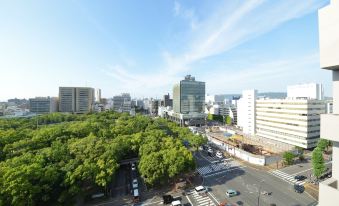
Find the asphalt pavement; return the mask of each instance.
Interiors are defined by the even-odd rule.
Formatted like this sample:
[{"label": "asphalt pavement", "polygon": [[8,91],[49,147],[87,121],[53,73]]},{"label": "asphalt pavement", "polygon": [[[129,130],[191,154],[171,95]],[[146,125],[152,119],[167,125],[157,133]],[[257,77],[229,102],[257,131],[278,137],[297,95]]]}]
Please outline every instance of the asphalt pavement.
[{"label": "asphalt pavement", "polygon": [[[216,175],[210,176],[207,175],[203,176],[204,180],[203,185],[210,188],[210,194],[213,195],[218,202],[222,202],[226,201],[238,205],[249,205],[251,206],[258,205],[258,198],[259,200],[259,205],[269,205],[273,203],[279,206],[306,206],[315,205],[316,201],[312,197],[305,193],[300,194],[295,192],[294,193],[293,184],[287,182],[282,179],[275,176],[266,171],[258,170],[257,168],[253,168],[249,166],[243,167],[240,163],[232,159],[230,164],[235,165],[234,167],[227,169],[220,170]],[[217,160],[212,159],[204,152],[200,152],[195,155],[198,164],[198,168],[205,167],[215,163],[213,162]],[[235,197],[227,198],[225,193],[229,189],[237,190],[239,194]],[[270,193],[270,195],[262,194],[264,191]]]}]

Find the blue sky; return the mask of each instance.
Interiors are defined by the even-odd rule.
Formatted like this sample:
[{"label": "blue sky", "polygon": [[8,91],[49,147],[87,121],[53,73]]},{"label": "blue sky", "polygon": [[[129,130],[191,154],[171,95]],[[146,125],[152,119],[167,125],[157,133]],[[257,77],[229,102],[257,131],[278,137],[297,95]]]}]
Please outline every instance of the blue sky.
[{"label": "blue sky", "polygon": [[133,97],[160,97],[166,92],[172,93],[172,86],[187,74],[192,74],[199,80],[206,82],[206,92],[211,94],[238,93],[245,89],[255,88],[262,92],[277,91],[286,91],[286,86],[290,84],[313,82],[324,83],[325,95],[331,96],[331,73],[319,69],[318,29],[317,10],[330,2],[326,0],[312,0],[306,1],[284,0],[277,1],[253,0],[249,1],[169,0],[156,1],[152,0],[77,1],[37,1],[0,1],[0,100],[17,97],[57,96],[59,86],[89,86],[102,89],[103,97],[109,97],[124,92],[130,92]]}]

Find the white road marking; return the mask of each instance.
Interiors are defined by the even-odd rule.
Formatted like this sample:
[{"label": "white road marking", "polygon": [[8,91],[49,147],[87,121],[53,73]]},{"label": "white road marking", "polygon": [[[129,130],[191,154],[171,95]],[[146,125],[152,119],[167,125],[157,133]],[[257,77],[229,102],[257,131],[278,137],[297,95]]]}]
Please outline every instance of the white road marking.
[{"label": "white road marking", "polygon": [[269,171],[267,172],[289,183],[290,184],[297,184],[301,185],[305,184],[305,181],[299,181],[293,178],[295,177],[279,170],[275,170],[273,171]]},{"label": "white road marking", "polygon": [[[290,174],[294,176],[298,174],[303,173],[307,171],[311,170],[314,168],[310,168],[305,170],[292,174]],[[332,161],[325,163],[325,165],[332,163]]]}]

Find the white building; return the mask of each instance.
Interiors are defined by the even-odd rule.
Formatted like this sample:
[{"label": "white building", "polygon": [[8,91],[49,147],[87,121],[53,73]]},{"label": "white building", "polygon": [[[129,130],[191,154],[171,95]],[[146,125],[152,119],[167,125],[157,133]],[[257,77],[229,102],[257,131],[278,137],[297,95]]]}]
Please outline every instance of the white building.
[{"label": "white building", "polygon": [[257,92],[257,90],[244,90],[242,94],[242,98],[238,100],[237,115],[237,125],[243,129],[243,133],[253,135],[255,134],[255,116]]},{"label": "white building", "polygon": [[101,101],[101,97],[102,99],[101,94],[101,89],[97,88],[95,92],[95,102],[100,103]]},{"label": "white building", "polygon": [[320,59],[320,67],[332,71],[333,83],[333,114],[327,114],[321,115],[321,126],[320,131],[321,137],[332,141],[333,145],[332,164],[332,177],[324,181],[319,184],[319,206],[333,206],[338,205],[339,199],[339,189],[338,185],[339,177],[339,128],[338,130],[339,122],[339,51],[339,0],[331,0],[331,4],[321,9],[320,9],[318,14],[319,18],[319,37]]},{"label": "white building", "polygon": [[309,84],[304,84],[292,85],[287,87],[287,98],[292,99],[300,98],[311,99],[323,100],[324,98],[324,93],[322,84],[312,83],[307,83]]},{"label": "white building", "polygon": [[295,99],[261,99],[256,101],[256,137],[265,138],[304,148],[311,148],[315,147],[320,137],[320,114],[325,114],[325,105],[323,101],[317,100]]}]

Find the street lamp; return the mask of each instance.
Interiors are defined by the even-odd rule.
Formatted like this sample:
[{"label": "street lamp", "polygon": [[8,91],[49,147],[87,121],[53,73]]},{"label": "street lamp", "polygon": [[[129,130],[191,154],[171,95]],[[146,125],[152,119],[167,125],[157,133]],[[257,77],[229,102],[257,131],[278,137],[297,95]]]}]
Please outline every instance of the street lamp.
[{"label": "street lamp", "polygon": [[260,202],[260,196],[262,184],[264,181],[265,180],[261,180],[260,183],[258,194],[258,198],[257,202],[258,204],[257,205],[259,206]]}]

